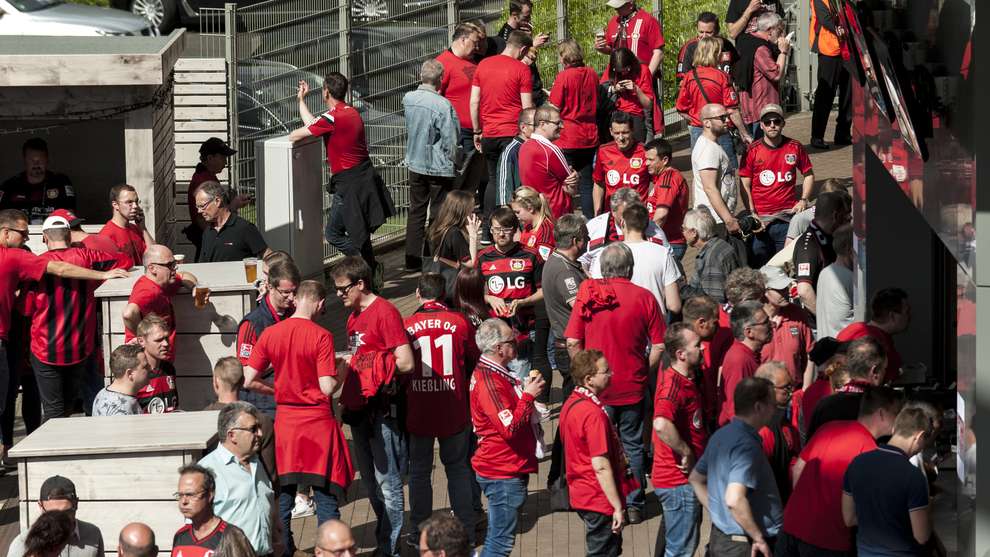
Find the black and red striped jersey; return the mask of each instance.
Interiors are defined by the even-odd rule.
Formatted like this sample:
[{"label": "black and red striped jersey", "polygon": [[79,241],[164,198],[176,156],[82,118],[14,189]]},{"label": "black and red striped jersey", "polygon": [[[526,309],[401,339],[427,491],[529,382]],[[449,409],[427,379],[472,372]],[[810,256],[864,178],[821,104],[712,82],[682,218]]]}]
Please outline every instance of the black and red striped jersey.
[{"label": "black and red striped jersey", "polygon": [[[97,304],[93,294],[101,282],[62,278],[48,273],[40,281],[33,283],[27,307],[32,318],[30,347],[33,355],[46,364],[62,366],[79,363],[90,355],[95,345]],[[41,258],[50,261],[62,261],[81,267],[101,271],[127,267],[126,256],[78,247],[71,247],[66,249],[51,250],[42,254]]]},{"label": "black and red striped jersey", "polygon": [[176,372],[174,367],[170,362],[162,360],[158,366],[150,372],[148,385],[138,392],[136,396],[143,412],[147,414],[157,414],[175,412],[178,408],[178,395],[176,385]]},{"label": "black and red striped jersey", "polygon": [[174,534],[171,557],[212,557],[217,550],[225,534],[231,527],[228,523],[220,519],[216,528],[205,537],[201,539],[196,538],[191,524],[185,524]]},{"label": "black and red striped jersey", "polygon": [[[486,282],[486,293],[508,302],[529,297],[541,288],[541,281],[543,261],[538,253],[515,242],[507,251],[503,252],[493,245],[479,251],[477,263]],[[520,308],[511,324],[522,332],[532,329],[533,315],[533,305]],[[501,317],[493,311],[492,317]]]}]

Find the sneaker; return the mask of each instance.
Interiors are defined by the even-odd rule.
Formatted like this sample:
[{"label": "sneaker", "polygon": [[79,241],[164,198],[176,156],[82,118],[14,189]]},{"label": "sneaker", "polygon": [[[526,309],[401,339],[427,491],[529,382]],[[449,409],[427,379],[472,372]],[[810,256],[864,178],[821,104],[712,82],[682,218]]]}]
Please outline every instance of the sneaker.
[{"label": "sneaker", "polygon": [[315,504],[311,499],[303,497],[297,494],[295,501],[295,505],[290,516],[294,519],[312,516],[315,514]]},{"label": "sneaker", "polygon": [[643,511],[637,508],[633,507],[629,507],[627,510],[627,516],[629,524],[638,524],[642,523],[644,519],[643,515]]},{"label": "sneaker", "polygon": [[414,531],[404,535],[403,537],[407,546],[414,549],[418,550],[419,546],[420,534]]}]

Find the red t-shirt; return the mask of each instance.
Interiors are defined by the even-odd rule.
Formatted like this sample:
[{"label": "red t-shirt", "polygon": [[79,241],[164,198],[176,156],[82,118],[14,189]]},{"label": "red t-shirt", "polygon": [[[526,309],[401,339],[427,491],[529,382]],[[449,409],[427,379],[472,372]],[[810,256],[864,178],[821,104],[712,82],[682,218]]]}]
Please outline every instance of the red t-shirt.
[{"label": "red t-shirt", "polygon": [[760,364],[759,355],[755,353],[747,346],[736,339],[725,355],[721,370],[721,379],[719,387],[719,398],[721,406],[718,422],[719,427],[726,424],[735,416],[734,403],[734,392],[736,387],[744,378],[754,376],[756,371]]},{"label": "red t-shirt", "polygon": [[545,218],[537,229],[532,229],[529,225],[524,226],[520,234],[519,243],[525,247],[537,252],[544,263],[555,248],[554,230],[555,226],[553,221],[549,218]]},{"label": "red t-shirt", "polygon": [[686,243],[681,227],[686,213],[688,209],[689,193],[688,185],[680,171],[668,165],[659,175],[652,177],[652,181],[649,191],[644,199],[652,219],[658,207],[666,207],[668,211],[662,228],[670,244],[682,244]]},{"label": "red t-shirt", "polygon": [[799,141],[785,137],[779,147],[772,147],[764,140],[752,142],[739,168],[739,177],[751,178],[751,192],[757,215],[772,215],[792,208],[799,198],[796,188],[798,170],[803,176],[812,173],[812,164],[806,151]]},{"label": "red t-shirt", "polygon": [[518,135],[518,116],[523,108],[520,93],[532,93],[532,81],[530,69],[526,64],[507,55],[500,54],[486,58],[479,63],[472,79],[472,86],[481,88],[479,111],[483,134],[485,138],[502,137],[512,137]]},{"label": "red t-shirt", "polygon": [[[117,245],[109,237],[98,234],[89,234],[79,243],[86,248],[92,250],[100,251],[116,255],[120,253]],[[130,261],[130,257],[124,256],[126,259],[125,263]]]},{"label": "red t-shirt", "polygon": [[612,17],[606,28],[606,40],[613,48],[624,47],[632,51],[644,66],[647,66],[652,58],[654,50],[663,48],[665,42],[662,32],[662,26],[656,18],[644,9],[638,9],[627,21],[624,26],[620,24],[618,15]]},{"label": "red t-shirt", "polygon": [[528,393],[522,391],[521,382],[506,369],[482,357],[471,378],[470,387],[470,405],[473,427],[478,439],[477,449],[471,459],[472,468],[479,476],[489,479],[510,479],[537,472],[536,441],[531,419],[534,408],[534,398]]},{"label": "red t-shirt", "polygon": [[471,85],[477,65],[473,61],[460,58],[448,49],[439,55],[436,60],[444,66],[439,93],[447,99],[452,104],[458,117],[460,127],[469,130],[473,127],[471,119],[470,108]]},{"label": "red t-shirt", "polygon": [[[409,343],[401,315],[395,306],[385,298],[377,297],[367,308],[353,312],[348,318],[347,323],[348,347],[355,355],[371,352],[392,351],[396,348]],[[347,408],[361,408],[365,402],[361,394],[361,381],[352,367],[352,372],[348,374],[341,391],[341,402]]]},{"label": "red t-shirt", "polygon": [[634,404],[645,396],[648,367],[647,352],[651,345],[662,344],[666,328],[665,322],[657,300],[649,291],[622,278],[585,280],[580,286],[565,333],[565,337],[580,340],[586,349],[597,349],[603,352],[613,372],[610,386],[599,396],[606,405],[619,406]]},{"label": "red t-shirt", "polygon": [[[717,68],[704,66],[696,68],[699,80],[704,88],[704,96],[699,88],[692,72],[685,73],[675,104],[676,111],[689,114],[689,125],[701,128],[703,124],[700,119],[701,110],[708,102],[721,104],[728,108],[738,107],[738,98],[731,82],[731,78]],[[706,95],[709,100],[704,99]]]},{"label": "red t-shirt", "polygon": [[574,391],[564,404],[560,416],[560,434],[565,453],[566,476],[571,507],[576,510],[591,511],[610,516],[613,509],[599,483],[591,459],[598,456],[605,456],[609,459],[616,488],[620,490],[619,498],[625,508],[625,497],[620,491],[627,466],[621,442],[603,406],[597,401],[581,392]]},{"label": "red t-shirt", "polygon": [[777,360],[785,364],[794,384],[799,388],[803,385],[803,374],[809,360],[809,356],[814,344],[814,336],[811,328],[808,323],[804,310],[792,304],[781,310],[779,314],[771,319],[772,335],[771,340],[763,346],[761,353],[761,361]]},{"label": "red t-shirt", "polygon": [[443,438],[463,431],[469,423],[467,370],[472,369],[479,356],[474,337],[474,329],[462,313],[448,309],[442,303],[428,302],[416,312],[405,319],[404,324],[416,354],[414,371],[405,378],[407,403],[406,426],[409,432],[418,436]]},{"label": "red t-shirt", "polygon": [[142,259],[147,246],[142,232],[138,226],[132,223],[128,223],[126,228],[122,228],[110,220],[104,226],[100,231],[99,235],[109,237],[117,247],[117,250],[125,254],[129,260],[128,268],[142,264]]},{"label": "red t-shirt", "polygon": [[887,368],[882,382],[886,384],[896,379],[900,374],[900,369],[902,365],[902,359],[897,351],[891,336],[881,329],[864,322],[856,322],[849,325],[837,334],[836,339],[841,342],[848,342],[862,337],[869,336],[878,341],[884,349],[887,359]]},{"label": "red t-shirt", "polygon": [[319,116],[308,128],[312,135],[323,138],[327,155],[327,161],[333,174],[337,174],[356,166],[369,158],[363,121],[358,111],[354,107],[341,102]]},{"label": "red t-shirt", "polygon": [[[616,106],[617,110],[639,117],[644,117],[644,110],[635,91],[624,90],[617,95]],[[646,64],[642,64],[640,68],[640,74],[634,81],[639,87],[650,99],[654,99],[655,95],[651,75]],[[599,82],[605,83],[611,80],[608,69]]]},{"label": "red t-shirt", "polygon": [[208,181],[220,182],[219,178],[213,173],[208,170],[203,163],[198,163],[188,186],[187,195],[187,206],[191,223],[195,222],[198,215],[198,210],[196,209],[195,194],[200,185]]},{"label": "red t-shirt", "polygon": [[[81,362],[90,355],[96,344],[96,302],[93,295],[100,282],[62,278],[54,275],[47,275],[33,285],[31,292],[34,310],[31,322],[31,337],[30,348],[33,355],[46,364],[65,366]],[[80,267],[101,271],[109,270],[126,264],[126,256],[81,248],[71,247],[66,249],[50,250],[39,256],[46,261],[63,261]]]},{"label": "red t-shirt", "polygon": [[815,380],[804,392],[801,400],[800,413],[800,425],[803,433],[807,434],[814,411],[820,401],[833,393],[830,381],[826,376]]},{"label": "red t-shirt", "polygon": [[839,552],[845,552],[853,549],[851,533],[844,523],[841,510],[841,502],[844,474],[851,461],[858,455],[877,448],[877,444],[871,433],[857,421],[840,420],[826,423],[817,430],[800,454],[805,466],[784,509],[783,530],[805,542],[819,547]]},{"label": "red t-shirt", "polygon": [[562,149],[592,148],[598,144],[598,133],[596,121],[597,98],[598,92],[597,86],[599,77],[595,70],[586,66],[567,68],[557,74],[550,92],[549,101],[560,110],[560,115],[565,124],[555,144]]},{"label": "red t-shirt", "polygon": [[[168,342],[173,349],[167,360],[173,363],[175,358],[174,351],[176,336],[176,321],[173,307],[170,298],[177,293],[182,283],[178,278],[173,282],[162,288],[144,274],[136,281],[127,302],[136,304],[139,308],[142,318],[147,315],[153,313],[165,320],[171,330]],[[129,342],[135,335],[134,331],[125,328],[125,342]]]},{"label": "red t-shirt", "polygon": [[609,210],[610,196],[623,187],[630,187],[639,193],[641,199],[646,199],[650,185],[650,177],[645,160],[645,150],[642,144],[637,142],[626,152],[621,151],[613,141],[600,146],[597,151],[592,176],[593,182],[604,187],[605,194],[600,212],[605,212]]},{"label": "red t-shirt", "polygon": [[38,281],[45,275],[48,262],[27,250],[11,248],[0,247],[0,339],[7,341],[11,326],[11,319],[15,306],[15,292],[21,282]]},{"label": "red t-shirt", "polygon": [[288,318],[265,329],[252,350],[248,365],[261,373],[271,366],[275,369],[274,380],[275,400],[278,405],[331,406],[330,398],[320,390],[319,377],[337,377],[335,353],[333,338],[328,330],[308,319],[298,318]]},{"label": "red t-shirt", "polygon": [[525,141],[519,149],[519,163],[521,183],[532,188],[546,197],[554,219],[559,219],[562,215],[572,212],[572,198],[564,189],[564,181],[570,173],[571,169],[561,150],[555,145],[535,132],[531,138]]},{"label": "red t-shirt", "polygon": [[[699,392],[693,381],[672,368],[668,368],[659,373],[654,401],[654,419],[661,417],[673,422],[681,439],[691,447],[695,460],[699,459],[703,452],[707,437],[703,418]],[[662,441],[654,429],[653,434],[654,454],[651,480],[654,488],[671,488],[689,483],[687,477],[678,467],[682,457]]]},{"label": "red t-shirt", "polygon": [[719,414],[720,408],[720,402],[718,388],[719,374],[725,355],[734,342],[734,338],[729,328],[720,325],[711,339],[702,341],[703,359],[701,370],[702,381],[701,392],[705,420],[709,423],[715,422]]}]

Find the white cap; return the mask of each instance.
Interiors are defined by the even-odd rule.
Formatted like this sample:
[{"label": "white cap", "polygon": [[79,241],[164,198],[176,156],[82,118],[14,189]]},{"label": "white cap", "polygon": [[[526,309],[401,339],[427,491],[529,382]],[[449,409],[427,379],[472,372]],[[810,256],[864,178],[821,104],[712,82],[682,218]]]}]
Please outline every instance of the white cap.
[{"label": "white cap", "polygon": [[606,2],[609,7],[616,9],[619,8],[632,1],[633,0],[609,0]]},{"label": "white cap", "polygon": [[776,290],[781,290],[788,289],[792,281],[784,272],[780,267],[766,265],[760,269],[767,287]]},{"label": "white cap", "polygon": [[53,229],[58,229],[62,228],[66,229],[70,228],[68,221],[64,217],[58,216],[50,216],[42,223],[42,231]]}]

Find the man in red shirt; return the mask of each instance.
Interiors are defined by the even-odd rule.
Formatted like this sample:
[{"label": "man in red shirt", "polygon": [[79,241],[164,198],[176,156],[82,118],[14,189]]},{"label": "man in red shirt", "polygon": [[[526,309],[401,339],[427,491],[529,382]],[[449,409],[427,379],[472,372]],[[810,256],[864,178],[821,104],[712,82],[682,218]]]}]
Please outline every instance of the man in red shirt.
[{"label": "man in red shirt", "polygon": [[178,395],[176,385],[176,370],[172,363],[167,360],[172,349],[169,340],[172,330],[163,318],[155,314],[148,314],[139,324],[136,331],[136,338],[143,348],[150,369],[148,385],[139,391],[136,396],[144,414],[158,414],[178,411]]},{"label": "man in red shirt", "polygon": [[[488,184],[495,184],[498,176],[498,163],[502,152],[517,134],[519,113],[522,109],[532,107],[532,77],[529,67],[521,61],[532,46],[532,37],[524,31],[512,31],[501,54],[482,59],[473,76],[469,103],[474,146],[484,154],[488,169]],[[487,186],[481,197],[486,215],[494,209],[494,189]]]},{"label": "man in red shirt", "polygon": [[[26,306],[31,316],[31,364],[36,378],[43,411],[43,420],[71,415],[73,402],[79,389],[79,383],[86,375],[90,358],[96,345],[96,305],[94,293],[99,284],[94,281],[81,281],[48,276],[32,286]],[[70,231],[68,222],[63,217],[49,216],[42,225],[43,238],[48,250],[40,256],[44,261],[60,261],[97,271],[104,271],[127,266],[123,254],[111,254],[70,245]]]},{"label": "man in red shirt", "polygon": [[702,411],[700,394],[694,379],[702,362],[701,338],[688,323],[675,323],[665,334],[664,343],[671,362],[670,367],[660,372],[654,401],[653,430],[654,454],[651,481],[663,509],[664,531],[658,531],[658,548],[665,538],[666,545],[664,554],[674,556],[693,555],[698,544],[701,519],[701,506],[688,480],[688,475],[703,451],[707,437]]},{"label": "man in red shirt", "polygon": [[[122,314],[125,331],[125,343],[134,338],[137,326],[143,318],[149,314],[154,313],[165,319],[172,331],[169,340],[171,346],[175,346],[175,339],[177,325],[171,299],[183,286],[193,291],[199,280],[189,272],[177,272],[178,264],[171,250],[163,245],[150,245],[145,254],[143,260],[145,272],[135,283]],[[167,359],[174,362],[174,353]]]},{"label": "man in red shirt", "polygon": [[855,546],[852,533],[843,520],[841,508],[842,484],[845,472],[851,461],[860,454],[875,449],[877,437],[891,436],[895,419],[903,404],[903,396],[892,389],[880,387],[865,391],[857,420],[839,420],[826,424],[810,438],[791,470],[794,489],[784,509],[783,527],[774,553],[785,556],[796,555],[848,555],[854,552]]},{"label": "man in red shirt", "polygon": [[454,29],[450,47],[436,58],[444,67],[439,91],[454,107],[461,128],[460,143],[466,157],[474,151],[470,102],[473,80],[477,65],[473,60],[473,55],[480,37],[472,25],[460,23]]},{"label": "man in red shirt", "polygon": [[478,439],[477,447],[471,460],[477,479],[488,501],[488,527],[484,543],[485,555],[509,555],[513,547],[519,511],[526,499],[529,474],[536,473],[538,465],[536,454],[538,417],[535,412],[535,400],[547,385],[541,376],[535,374],[522,381],[505,366],[516,357],[516,338],[509,326],[499,319],[491,318],[483,321],[474,337],[481,356],[470,381],[470,404],[473,427]]},{"label": "man in red shirt", "polygon": [[790,473],[790,469],[801,449],[801,436],[793,420],[788,419],[788,410],[791,405],[794,389],[789,371],[781,361],[766,361],[757,370],[755,376],[768,380],[774,387],[774,395],[775,411],[769,423],[757,431],[762,441],[763,451],[767,458],[774,475],[782,502],[786,504],[791,492],[792,483]]},{"label": "man in red shirt", "polygon": [[410,373],[414,367],[414,357],[401,315],[394,305],[371,291],[372,270],[360,257],[348,256],[336,263],[330,271],[336,292],[345,307],[353,309],[346,324],[350,371],[345,379],[340,399],[344,408],[343,418],[351,427],[354,443],[354,457],[376,518],[376,540],[379,549],[389,555],[398,554],[403,521],[404,497],[401,472],[405,453],[405,440],[400,430],[399,401],[395,373]]},{"label": "man in red shirt", "polygon": [[409,433],[409,482],[410,516],[414,529],[410,536],[415,540],[419,540],[418,527],[433,511],[433,488],[431,479],[434,459],[434,441],[438,441],[440,457],[445,469],[451,506],[472,542],[475,523],[472,493],[471,470],[469,464],[469,437],[468,370],[473,369],[479,356],[475,342],[473,328],[462,313],[447,308],[442,302],[445,298],[445,280],[441,275],[426,273],[420,277],[416,294],[421,307],[404,321],[406,330],[415,347],[416,364],[412,373],[405,381],[407,404],[406,428]]},{"label": "man in red shirt", "polygon": [[911,308],[906,292],[898,288],[886,288],[877,292],[871,300],[871,319],[867,322],[854,322],[838,333],[837,340],[841,342],[846,342],[867,336],[874,338],[882,345],[887,358],[887,366],[882,380],[882,384],[888,384],[899,377],[902,361],[893,341],[893,336],[904,331],[909,327],[911,319]]},{"label": "man in red shirt", "polygon": [[770,318],[772,336],[769,342],[762,347],[761,361],[767,362],[774,360],[783,363],[790,374],[794,390],[809,388],[815,377],[815,367],[810,357],[811,350],[814,346],[814,335],[808,319],[808,313],[790,302],[790,296],[792,281],[780,267],[767,265],[760,269],[766,284],[764,310]]},{"label": "man in red shirt", "polygon": [[672,166],[672,146],[666,140],[658,138],[647,143],[644,147],[645,161],[650,177],[648,189],[644,201],[650,213],[650,218],[664,231],[669,246],[677,260],[681,261],[686,251],[686,241],[682,228],[684,217],[688,209],[689,195],[688,185],[680,171]]},{"label": "man in red shirt", "polygon": [[[790,217],[806,209],[814,187],[814,175],[811,161],[801,142],[782,135],[785,124],[783,108],[776,104],[768,104],[760,111],[760,125],[764,133],[762,140],[752,142],[738,170],[742,185],[752,201],[752,213],[764,220],[764,229],[752,237],[750,265],[756,268],[763,266],[773,255],[784,248]],[[803,175],[800,198],[796,199],[796,185],[798,171]]]},{"label": "man in red shirt", "polygon": [[735,388],[744,378],[754,376],[759,365],[762,347],[771,340],[771,323],[760,302],[746,301],[734,306],[730,317],[732,331],[735,341],[726,353],[721,367],[718,393],[721,406],[718,421],[718,426],[723,426],[735,416],[734,397]]},{"label": "man in red shirt", "polygon": [[534,118],[535,127],[529,139],[524,142],[519,150],[519,171],[522,184],[530,187],[545,196],[548,201],[552,215],[556,219],[572,211],[572,201],[571,196],[575,193],[578,180],[578,173],[570,167],[563,153],[553,142],[559,138],[563,123],[559,111],[550,105],[543,105],[537,109]]},{"label": "man in red shirt", "polygon": [[109,237],[98,234],[90,234],[81,229],[85,220],[76,216],[73,211],[66,209],[58,209],[52,212],[51,216],[56,216],[64,218],[68,222],[70,229],[70,244],[77,244],[92,250],[102,251],[111,254],[116,254],[120,252],[116,244]]},{"label": "man in red shirt", "polygon": [[333,412],[332,397],[349,375],[346,366],[338,367],[332,334],[312,320],[323,313],[327,291],[325,285],[308,279],[299,285],[296,297],[296,309],[292,316],[266,329],[255,346],[244,370],[244,383],[249,383],[270,366],[278,370],[275,379],[275,399],[278,406],[275,422],[276,459],[279,482],[278,508],[285,535],[287,553],[292,554],[295,549],[290,527],[291,515],[298,484],[312,486],[318,523],[339,518],[339,502],[343,499],[354,476],[347,442]]},{"label": "man in red shirt", "polygon": [[612,17],[608,23],[604,35],[595,36],[595,49],[604,54],[610,54],[615,48],[628,48],[642,63],[647,65],[651,75],[657,76],[663,59],[663,48],[665,43],[660,23],[655,17],[644,9],[638,9],[632,0],[608,0],[607,5],[616,10],[616,15]]},{"label": "man in red shirt", "polygon": [[325,76],[321,91],[322,100],[328,110],[316,118],[308,108],[305,98],[309,91],[309,84],[301,79],[297,93],[299,113],[304,125],[289,134],[289,139],[295,142],[312,136],[321,137],[325,145],[327,160],[332,175],[329,190],[332,194],[331,208],[324,233],[327,241],[345,255],[361,255],[372,269],[376,280],[373,289],[379,289],[384,281],[384,268],[376,263],[371,241],[372,233],[395,213],[391,195],[369,159],[364,124],[360,114],[354,107],[344,102],[349,86],[348,79],[338,72],[330,72]]},{"label": "man in red shirt", "polygon": [[643,145],[634,138],[632,118],[628,113],[617,111],[612,114],[610,125],[610,133],[614,141],[600,146],[597,151],[593,173],[594,190],[593,194],[595,215],[601,214],[609,209],[611,195],[620,188],[629,187],[635,190],[642,200],[646,198],[650,186],[649,173],[645,160],[645,151]]},{"label": "man in red shirt", "polygon": [[717,302],[706,294],[687,298],[682,305],[682,321],[692,326],[695,333],[701,337],[703,358],[699,370],[700,375],[699,388],[704,422],[709,431],[714,431],[717,427],[717,419],[719,411],[718,388],[719,373],[725,354],[734,342],[731,328],[719,325],[719,307]]},{"label": "man in red shirt", "polygon": [[584,522],[586,531],[586,554],[591,555],[617,555],[621,553],[622,538],[621,531],[625,523],[625,496],[635,485],[616,429],[609,419],[599,395],[608,388],[612,373],[602,353],[593,349],[576,353],[571,364],[571,371],[576,387],[563,405],[560,416],[560,427],[565,455],[567,484],[570,505]]},{"label": "man in red shirt", "polygon": [[144,253],[148,246],[155,242],[146,227],[143,213],[136,190],[133,186],[123,184],[111,187],[109,195],[113,212],[111,220],[106,223],[99,233],[111,239],[120,251],[127,255],[130,261],[129,268],[141,264]]},{"label": "man in red shirt", "polygon": [[[585,280],[580,286],[565,333],[568,350],[572,357],[579,351],[588,348],[602,350],[614,373],[610,387],[602,393],[601,398],[617,428],[633,472],[640,486],[645,486],[643,427],[646,418],[647,377],[657,370],[663,350],[664,322],[659,304],[650,291],[631,283],[634,260],[631,250],[623,242],[607,246],[601,256],[602,279]],[[643,520],[645,501],[643,488],[631,492],[627,498],[629,522],[635,525]]]}]

